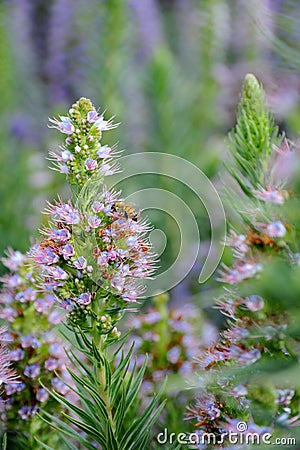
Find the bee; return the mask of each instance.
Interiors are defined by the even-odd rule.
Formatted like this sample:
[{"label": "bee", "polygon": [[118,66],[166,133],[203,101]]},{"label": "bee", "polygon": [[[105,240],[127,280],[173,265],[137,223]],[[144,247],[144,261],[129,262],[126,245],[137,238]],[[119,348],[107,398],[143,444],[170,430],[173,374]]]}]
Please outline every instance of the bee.
[{"label": "bee", "polygon": [[111,225],[109,224],[110,225],[106,225],[103,229],[99,229],[97,232],[98,236],[101,238],[105,235],[105,231],[110,228]]},{"label": "bee", "polygon": [[61,222],[57,222],[57,228],[60,229],[65,229],[69,231],[70,232],[71,232],[71,228],[67,225]]},{"label": "bee", "polygon": [[52,249],[54,251],[58,251],[60,248],[59,244],[57,243],[52,239],[45,239],[40,243],[40,247],[43,248],[47,247]]},{"label": "bee", "polygon": [[120,213],[124,215],[127,220],[129,218],[135,221],[137,221],[139,217],[139,214],[137,213],[132,205],[124,203],[125,202],[115,202],[112,207],[112,210],[118,213]]},{"label": "bee", "polygon": [[139,246],[144,253],[148,252],[149,251],[151,247],[149,243],[141,241],[138,241]]},{"label": "bee", "polygon": [[205,365],[205,370],[207,371],[209,370],[216,365],[216,361],[211,361],[206,367]]},{"label": "bee", "polygon": [[18,308],[17,310],[18,316],[24,316],[23,309],[22,308]]},{"label": "bee", "polygon": [[246,236],[246,243],[249,245],[255,245],[261,247],[267,246],[272,247],[277,247],[277,245],[274,239],[273,239],[265,233],[262,233],[257,231],[249,230]]},{"label": "bee", "polygon": [[203,420],[195,424],[195,427],[206,426],[210,425],[209,424],[209,422],[207,418],[204,418]]},{"label": "bee", "polygon": [[101,252],[99,248],[98,247],[94,247],[92,251],[92,255],[95,259],[96,258],[100,255]]}]

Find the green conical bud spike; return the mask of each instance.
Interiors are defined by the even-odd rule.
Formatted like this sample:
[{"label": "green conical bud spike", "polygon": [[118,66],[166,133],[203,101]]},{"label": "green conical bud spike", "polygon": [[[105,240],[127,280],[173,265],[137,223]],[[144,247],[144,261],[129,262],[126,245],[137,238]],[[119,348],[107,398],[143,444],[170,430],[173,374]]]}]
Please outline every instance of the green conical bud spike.
[{"label": "green conical bud spike", "polygon": [[258,95],[260,95],[262,94],[262,90],[256,78],[253,74],[250,73],[246,75],[243,89],[244,95],[250,98],[254,95],[255,91]]},{"label": "green conical bud spike", "polygon": [[250,195],[253,190],[265,185],[268,176],[267,169],[276,147],[280,144],[282,137],[278,135],[278,129],[274,125],[274,121],[268,109],[264,91],[255,76],[251,74],[247,74],[245,80],[240,101],[238,106],[236,126],[229,135],[230,143],[229,147],[235,163],[230,171],[233,176],[247,195]]}]

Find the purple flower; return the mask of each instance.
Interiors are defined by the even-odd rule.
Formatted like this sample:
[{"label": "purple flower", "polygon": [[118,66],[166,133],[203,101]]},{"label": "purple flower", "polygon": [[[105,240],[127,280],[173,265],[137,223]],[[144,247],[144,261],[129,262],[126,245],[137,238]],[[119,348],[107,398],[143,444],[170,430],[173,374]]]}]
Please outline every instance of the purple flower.
[{"label": "purple flower", "polygon": [[43,298],[38,298],[35,302],[34,304],[36,311],[45,314],[47,314],[54,303],[54,297],[50,295],[48,295]]},{"label": "purple flower", "polygon": [[41,313],[46,314],[49,312],[50,307],[45,300],[46,299],[40,298],[34,303],[34,304],[36,311]]},{"label": "purple flower", "polygon": [[54,221],[62,221],[68,224],[72,225],[76,225],[80,223],[80,217],[79,213],[73,206],[70,201],[67,203],[65,203],[60,200],[56,204],[52,205],[51,203],[48,203],[48,207],[45,212],[51,214],[51,217],[52,215]]},{"label": "purple flower", "polygon": [[104,176],[107,176],[115,174],[118,170],[116,166],[114,165],[108,164],[110,163],[105,163],[103,162],[100,167],[100,170]]},{"label": "purple flower", "polygon": [[30,378],[35,378],[39,376],[40,374],[40,367],[39,363],[35,363],[37,364],[27,365],[24,370],[24,375]]},{"label": "purple flower", "polygon": [[239,397],[246,396],[248,394],[248,390],[247,389],[244,385],[240,384],[238,384],[233,388],[231,392],[233,396],[237,398]]},{"label": "purple flower", "polygon": [[276,237],[274,238],[283,237],[286,233],[286,229],[284,225],[283,225],[281,221],[275,221],[267,225],[266,229],[267,233],[270,237]]},{"label": "purple flower", "polygon": [[50,265],[58,262],[59,258],[53,251],[47,248],[43,248],[39,246],[32,248],[32,253],[35,260],[37,262],[40,264]]},{"label": "purple flower", "polygon": [[80,256],[75,262],[74,260],[74,265],[78,270],[82,270],[86,268],[87,264],[87,260],[82,256]]},{"label": "purple flower", "polygon": [[48,321],[49,323],[54,325],[59,323],[62,322],[64,316],[62,315],[60,311],[56,310],[55,310],[51,312],[48,317]]},{"label": "purple flower", "polygon": [[277,391],[278,397],[276,400],[276,404],[281,405],[289,405],[291,401],[295,394],[295,391],[291,389],[283,389],[285,390],[278,389]]},{"label": "purple flower", "polygon": [[92,110],[91,112],[90,110],[87,116],[87,120],[92,123],[96,121],[98,118],[98,114],[96,110]]},{"label": "purple flower", "polygon": [[37,406],[29,406],[25,405],[18,411],[21,418],[22,419],[24,420],[29,419],[35,415],[37,411]]},{"label": "purple flower", "polygon": [[56,342],[54,343],[52,343],[49,348],[49,354],[54,357],[57,358],[63,358],[65,357],[65,353],[64,349],[62,345]]},{"label": "purple flower", "polygon": [[16,349],[18,350],[13,350],[9,352],[9,359],[12,361],[19,361],[23,359],[25,355],[25,354],[24,350],[20,349]]},{"label": "purple flower", "polygon": [[96,213],[100,212],[101,210],[102,212],[104,208],[104,204],[98,201],[94,201],[92,205],[92,210]]},{"label": "purple flower", "polygon": [[264,299],[261,297],[257,295],[251,295],[245,299],[244,304],[247,308],[249,310],[253,312],[256,312],[264,308]]},{"label": "purple flower", "polygon": [[22,303],[33,301],[35,300],[36,296],[36,291],[30,287],[23,292],[19,292],[16,296],[16,300]]},{"label": "purple flower", "polygon": [[9,322],[13,322],[18,315],[17,311],[10,307],[7,307],[3,308],[0,314],[0,318],[5,319]]},{"label": "purple flower", "polygon": [[52,383],[53,388],[59,393],[63,395],[64,395],[68,392],[68,388],[59,378],[55,377],[56,378],[53,378],[51,383]]},{"label": "purple flower", "polygon": [[15,288],[16,288],[22,283],[22,279],[19,275],[15,274],[5,279],[7,286],[14,289]]},{"label": "purple flower", "polygon": [[52,238],[60,242],[61,243],[63,243],[70,239],[70,232],[66,229],[58,229],[54,228],[50,231],[49,236],[49,238]]},{"label": "purple flower", "polygon": [[62,251],[63,257],[66,259],[74,255],[75,253],[74,248],[72,244],[67,244],[63,247]]},{"label": "purple flower", "polygon": [[95,171],[93,170],[97,169],[98,165],[97,161],[91,158],[87,158],[85,162],[85,166],[87,170],[91,171]]},{"label": "purple flower", "polygon": [[220,417],[221,412],[217,405],[215,397],[211,394],[203,393],[197,400],[194,406],[188,408],[188,414],[190,418],[195,418],[199,421],[204,419],[202,418],[207,418],[212,421]]},{"label": "purple flower", "polygon": [[66,162],[74,160],[74,157],[70,151],[65,149],[61,153],[61,157],[62,161]]},{"label": "purple flower", "polygon": [[91,294],[89,293],[84,293],[82,294],[78,297],[77,302],[78,303],[82,305],[87,305],[91,303]]},{"label": "purple flower", "polygon": [[95,110],[89,112],[87,116],[87,120],[92,123],[97,127],[99,131],[104,131],[112,129],[117,127],[119,125],[117,124],[113,124],[112,120],[114,119],[112,118],[108,120],[104,120],[104,116],[103,113],[99,115]]},{"label": "purple flower", "polygon": [[56,337],[53,333],[52,331],[48,331],[44,333],[43,334],[43,341],[47,344],[51,344],[55,342],[56,341]]},{"label": "purple flower", "polygon": [[54,358],[48,358],[45,362],[45,369],[49,371],[51,371],[55,370],[59,368],[60,364],[59,360]]},{"label": "purple flower", "polygon": [[96,216],[90,216],[88,220],[88,223],[91,228],[98,228],[101,224],[102,221]]},{"label": "purple flower", "polygon": [[260,350],[253,348],[255,349],[249,350],[243,349],[235,345],[234,345],[229,348],[230,354],[229,352],[230,357],[236,359],[239,363],[243,364],[248,365],[255,363],[261,357],[261,353]]},{"label": "purple flower", "polygon": [[169,350],[167,354],[167,358],[170,363],[175,364],[179,361],[180,357],[181,351],[180,347],[176,346],[174,346]]},{"label": "purple flower", "polygon": [[5,266],[9,269],[14,272],[18,270],[19,267],[23,264],[25,257],[23,254],[18,251],[14,251],[11,249],[8,250],[8,255],[6,258],[2,258],[2,261]]},{"label": "purple flower", "polygon": [[284,203],[286,195],[288,195],[286,193],[278,190],[277,189],[268,187],[269,188],[258,190],[254,190],[253,193],[256,197],[257,198],[268,203],[271,203],[281,205]]},{"label": "purple flower", "polygon": [[66,280],[68,277],[68,273],[64,271],[64,270],[57,266],[49,266],[51,267],[46,267],[47,273],[56,280]]},{"label": "purple flower", "polygon": [[54,128],[66,134],[72,134],[75,130],[70,118],[66,116],[59,116],[59,119],[54,119],[56,118],[51,119],[50,117],[49,121],[54,125],[49,125],[49,128]]},{"label": "purple flower", "polygon": [[22,348],[37,348],[41,346],[41,344],[38,339],[34,336],[31,335],[21,336],[21,344]]},{"label": "purple flower", "polygon": [[104,251],[102,252],[101,252],[97,259],[97,262],[99,266],[107,266],[108,264],[109,259],[109,255],[108,252]]},{"label": "purple flower", "polygon": [[11,292],[7,291],[2,291],[0,294],[0,304],[10,304],[14,303],[15,298],[14,297]]},{"label": "purple flower", "polygon": [[44,402],[48,400],[49,396],[48,392],[43,388],[39,388],[36,394],[36,399],[41,402]]},{"label": "purple flower", "polygon": [[233,327],[226,331],[224,331],[224,336],[229,340],[233,342],[240,341],[248,337],[250,333],[249,332],[246,328],[236,327],[238,326],[234,327]]},{"label": "purple flower", "polygon": [[98,149],[97,154],[99,158],[110,158],[111,156],[111,152],[112,148],[107,145],[103,145],[105,146],[101,146],[99,150]]},{"label": "purple flower", "polygon": [[5,389],[6,394],[10,396],[17,392],[20,392],[26,388],[26,387],[25,383],[22,382],[18,383],[11,382],[6,384]]}]

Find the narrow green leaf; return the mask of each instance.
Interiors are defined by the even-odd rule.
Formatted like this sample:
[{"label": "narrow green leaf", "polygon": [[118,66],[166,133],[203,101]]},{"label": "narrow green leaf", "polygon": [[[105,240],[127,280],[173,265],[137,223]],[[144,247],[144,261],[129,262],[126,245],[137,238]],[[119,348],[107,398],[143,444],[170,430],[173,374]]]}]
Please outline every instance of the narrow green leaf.
[{"label": "narrow green leaf", "polygon": [[126,415],[134,401],[135,401],[138,395],[143,378],[147,363],[147,356],[142,366],[139,371],[137,376],[133,383],[132,387],[127,394],[126,401],[126,409],[124,413]]},{"label": "narrow green leaf", "polygon": [[119,401],[116,409],[115,412],[114,418],[117,430],[118,429],[120,429],[122,424],[124,420],[124,415],[126,404],[126,396],[124,390],[122,390],[122,393],[119,399]]},{"label": "narrow green leaf", "polygon": [[97,347],[93,339],[92,341],[92,349],[91,349],[95,358],[101,366],[104,364],[104,360]]},{"label": "narrow green leaf", "polygon": [[61,436],[61,437],[63,441],[66,445],[69,450],[78,450],[78,446],[77,448],[71,441],[67,439],[63,436]]},{"label": "narrow green leaf", "polygon": [[38,442],[42,447],[43,448],[47,450],[57,450],[45,444],[39,440],[35,437],[34,440],[35,438],[36,442]]},{"label": "narrow green leaf", "polygon": [[106,386],[104,386],[104,391],[106,391],[110,388],[111,382],[111,370],[108,361],[105,359],[103,359],[104,366],[105,370],[105,374]]},{"label": "narrow green leaf", "polygon": [[75,425],[80,429],[86,433],[90,437],[94,439],[103,446],[105,443],[105,437],[103,433],[97,431],[97,430],[94,426],[89,424],[85,422],[82,422],[71,416],[69,414],[63,413],[63,415],[69,422],[74,424]]},{"label": "narrow green leaf", "polygon": [[[92,446],[89,442],[84,439],[71,427],[61,420],[54,416],[44,411],[42,411],[43,415],[38,414],[38,418],[39,416],[43,421],[49,425],[54,429],[64,434],[73,438],[79,442],[84,445],[84,449],[87,450],[95,450],[94,446]],[[44,417],[49,417],[47,418],[51,420],[48,420]],[[53,422],[57,423],[57,425],[56,426]]]},{"label": "narrow green leaf", "polygon": [[[128,450],[132,448],[131,443],[134,442],[138,442],[138,438],[141,438],[146,431],[147,433],[147,428],[151,428],[156,419],[161,412],[165,405],[166,401],[162,402],[161,406],[157,406],[161,398],[165,388],[165,382],[159,392],[153,399],[150,404],[141,416],[140,416],[134,421],[132,425],[127,431],[123,437],[121,443],[121,447],[123,444],[124,449]],[[158,408],[154,411],[156,407]]]},{"label": "narrow green leaf", "polygon": [[107,415],[105,403],[103,401],[97,390],[94,387],[89,381],[90,380],[83,380],[79,377],[73,372],[69,369],[68,370],[74,380],[79,383],[94,400],[99,408],[99,410],[103,419],[107,419]]},{"label": "narrow green leaf", "polygon": [[108,450],[119,450],[121,449],[116,439],[110,424],[108,421],[107,425],[107,429],[108,439],[107,446]]},{"label": "narrow green leaf", "polygon": [[[75,413],[79,417],[87,423],[87,424],[90,423],[96,427],[96,428],[100,426],[99,422],[95,416],[90,416],[85,410],[70,402],[64,397],[56,392],[54,391],[50,391],[48,390],[52,397],[56,399],[59,403],[65,406],[71,411]],[[43,387],[46,389],[44,386]]]},{"label": "narrow green leaf", "polygon": [[6,450],[7,446],[7,435],[8,434],[4,433],[2,441],[2,450]]}]

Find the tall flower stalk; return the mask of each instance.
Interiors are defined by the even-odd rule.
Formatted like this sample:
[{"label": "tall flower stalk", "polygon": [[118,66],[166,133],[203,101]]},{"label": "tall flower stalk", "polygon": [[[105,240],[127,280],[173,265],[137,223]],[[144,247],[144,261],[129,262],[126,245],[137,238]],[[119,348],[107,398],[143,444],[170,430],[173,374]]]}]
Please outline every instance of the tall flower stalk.
[{"label": "tall flower stalk", "polygon": [[6,340],[5,354],[11,368],[19,376],[17,380],[7,380],[1,395],[1,426],[6,433],[8,449],[17,446],[21,450],[29,447],[33,450],[40,448],[35,441],[36,433],[49,444],[58,446],[62,444],[58,437],[49,432],[48,428],[36,413],[41,409],[60,415],[60,405],[51,398],[46,390],[40,384],[40,380],[49,389],[53,389],[65,396],[70,400],[75,401],[74,394],[67,385],[71,382],[71,378],[65,367],[70,364],[65,353],[66,342],[61,341],[55,328],[63,319],[64,313],[55,308],[55,299],[51,293],[45,294],[41,293],[36,287],[38,275],[30,263],[29,258],[17,251],[10,250],[2,262],[10,272],[2,278],[3,287],[0,293],[0,318],[6,321],[6,331],[1,337]]},{"label": "tall flower stalk", "polygon": [[[291,379],[288,384],[283,378],[272,376],[272,372],[282,366],[287,368],[296,364],[299,358],[299,337],[295,331],[295,323],[289,311],[289,304],[284,299],[284,286],[281,286],[280,301],[271,293],[263,289],[265,275],[274,262],[283,263],[289,273],[298,273],[299,229],[292,214],[287,215],[287,211],[292,209],[291,201],[297,202],[297,191],[280,177],[280,171],[292,153],[284,135],[280,135],[271,115],[267,108],[263,90],[253,75],[247,75],[237,113],[237,124],[229,136],[229,146],[232,158],[228,165],[229,171],[238,184],[240,189],[227,189],[230,203],[239,220],[239,228],[231,228],[226,242],[232,253],[232,264],[228,267],[223,265],[219,279],[225,286],[223,295],[217,299],[216,307],[227,319],[227,329],[221,333],[218,342],[203,351],[199,359],[200,374],[198,388],[200,392],[196,401],[188,408],[187,419],[194,420],[196,432],[193,437],[196,449],[233,447],[227,435],[230,431],[237,433],[240,448],[249,448],[249,434],[261,436],[271,432],[273,441],[279,436],[290,437],[299,423],[299,385]],[[206,433],[212,433],[216,440],[208,442]]]},{"label": "tall flower stalk", "polygon": [[[77,348],[89,360],[87,365],[72,352],[68,355],[79,373],[69,370],[76,386],[75,390],[81,400],[82,408],[78,408],[59,393],[51,394],[56,400],[71,410],[72,415],[64,415],[67,420],[86,434],[80,435],[60,419],[49,414],[45,410],[43,417],[64,435],[71,436],[87,449],[95,449],[94,445],[106,449],[146,449],[151,427],[164,405],[157,406],[160,398],[156,395],[143,414],[136,416],[137,398],[146,363],[139,369],[128,372],[132,350],[122,355],[117,369],[113,368],[114,351],[110,350],[110,344],[121,344],[121,334],[117,326],[125,311],[134,309],[141,290],[140,281],[152,274],[154,259],[146,234],[149,228],[147,223],[140,218],[140,214],[120,198],[120,192],[109,191],[105,186],[99,191],[103,178],[119,170],[114,160],[118,155],[116,148],[101,144],[102,132],[116,127],[112,120],[107,120],[96,110],[88,99],[82,98],[71,107],[68,115],[50,120],[50,127],[55,128],[67,136],[59,152],[52,152],[51,156],[55,163],[55,169],[66,174],[74,195],[66,202],[61,200],[49,205],[46,212],[49,216],[49,223],[41,232],[44,239],[31,250],[31,256],[41,275],[41,289],[54,295],[59,305],[67,311],[67,324]],[[83,201],[78,201],[78,193]]]}]

